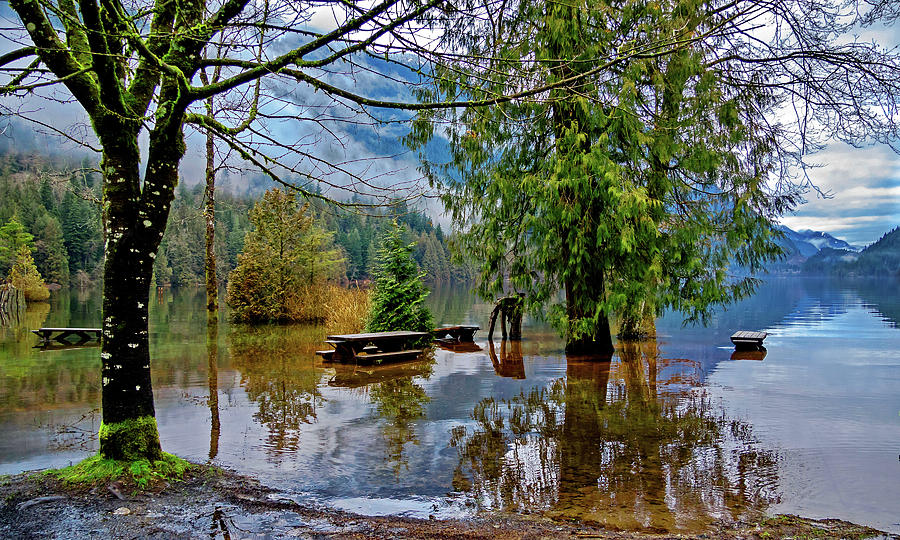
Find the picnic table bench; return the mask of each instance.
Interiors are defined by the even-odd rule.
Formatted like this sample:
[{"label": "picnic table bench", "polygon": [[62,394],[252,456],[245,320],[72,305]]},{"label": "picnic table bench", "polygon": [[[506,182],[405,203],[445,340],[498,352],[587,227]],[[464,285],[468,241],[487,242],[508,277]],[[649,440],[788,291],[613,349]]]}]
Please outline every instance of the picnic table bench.
[{"label": "picnic table bench", "polygon": [[398,331],[391,331],[327,336],[326,342],[334,347],[334,350],[315,351],[317,355],[322,356],[323,360],[340,362],[345,363],[354,362],[358,364],[380,364],[386,361],[396,361],[413,359],[422,353],[422,349],[403,349],[410,342],[430,335],[426,332]]},{"label": "picnic table bench", "polygon": [[763,350],[763,340],[769,335],[765,332],[747,331],[737,331],[730,338],[736,349],[741,350]]},{"label": "picnic table bench", "polygon": [[101,334],[101,329],[97,328],[57,328],[43,327],[37,330],[32,330],[32,333],[36,334],[43,342],[46,346],[50,343],[52,334],[57,334],[53,339],[61,343],[68,344],[72,344],[66,338],[74,335],[79,337],[79,343],[83,343],[94,340],[100,340]]},{"label": "picnic table bench", "polygon": [[448,338],[453,341],[462,343],[463,342],[473,342],[475,332],[481,328],[476,325],[455,325],[436,328],[434,329],[433,334],[434,338],[438,340],[444,340]]}]

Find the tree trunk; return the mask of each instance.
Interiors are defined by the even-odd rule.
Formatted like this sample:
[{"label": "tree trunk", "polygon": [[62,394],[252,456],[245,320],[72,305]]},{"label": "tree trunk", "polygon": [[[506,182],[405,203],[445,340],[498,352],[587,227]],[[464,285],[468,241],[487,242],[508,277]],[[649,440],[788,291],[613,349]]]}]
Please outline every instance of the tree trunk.
[{"label": "tree trunk", "polygon": [[509,336],[510,340],[517,341],[521,340],[521,330],[523,314],[523,299],[521,295],[519,295],[511,298],[509,313],[510,331]]},{"label": "tree trunk", "polygon": [[[599,355],[607,358],[614,351],[607,313],[601,313],[592,329],[576,332],[572,330],[586,319],[593,319],[597,303],[605,302],[604,266],[608,262],[599,254],[572,253],[570,242],[566,239],[570,231],[560,230],[562,239],[560,264],[566,268],[561,273],[566,295],[566,353],[576,355]],[[558,154],[565,156],[570,153],[586,155],[590,154],[595,135],[590,132],[592,122],[584,116],[584,111],[577,103],[581,96],[590,93],[590,89],[566,86],[553,91],[552,119]],[[547,10],[547,23],[551,30],[548,46],[552,58],[565,59],[581,54],[583,44],[579,42],[583,34],[581,12],[576,6],[568,4],[555,4]],[[600,201],[582,198],[578,190],[563,187],[561,191],[562,200],[573,208],[581,207],[589,219],[578,217],[563,226],[573,228],[580,237],[590,238],[596,235],[596,220],[604,213]],[[550,68],[555,80],[563,80],[576,75],[587,67],[585,62],[574,63],[568,60],[556,60]],[[579,135],[579,141],[571,148],[563,147],[562,143],[572,131]],[[575,169],[566,174],[579,174],[579,170]],[[591,175],[588,181],[597,182]]]},{"label": "tree trunk", "polygon": [[[607,315],[601,315],[598,320],[593,333],[586,333],[576,337],[571,332],[567,333],[566,353],[574,355],[596,355],[605,358],[611,356],[614,351],[609,323]],[[576,286],[569,280],[565,283],[567,316],[570,323],[585,318],[582,308],[576,293]],[[605,293],[601,278],[592,287],[591,293],[598,295],[597,298],[602,298]]]},{"label": "tree trunk", "polygon": [[[158,242],[148,242],[133,223],[122,223],[129,219],[120,204],[128,200],[114,195],[107,198],[110,209],[109,228],[104,274],[103,295],[102,378],[102,425],[100,431],[100,454],[109,459],[131,461],[142,459],[154,460],[161,458],[161,449],[156,425],[150,371],[150,358],[148,332],[149,288],[152,276],[152,263]],[[104,158],[104,171],[123,170],[122,163],[106,154]],[[112,178],[107,183],[116,183],[118,179]],[[138,216],[132,216],[129,221],[136,221]]]},{"label": "tree trunk", "polygon": [[[210,324],[215,324],[218,319],[218,297],[215,250],[215,190],[214,141],[212,131],[207,129],[206,138],[206,162],[205,211],[206,231],[205,235],[206,247],[205,270],[207,306],[208,320]],[[208,112],[212,117],[212,98],[208,98],[206,107]]]},{"label": "tree trunk", "polygon": [[104,191],[106,238],[103,297],[103,330],[101,348],[102,370],[102,423],[99,435],[101,456],[110,459],[128,461],[160,459],[162,454],[155,416],[151,379],[148,322],[149,289],[152,281],[153,262],[166,227],[168,215],[178,177],[178,164],[184,152],[180,116],[160,120],[151,132],[146,175],[142,184],[140,176],[140,159],[137,136],[139,124],[110,115],[94,122],[104,150],[101,166],[104,176]]}]

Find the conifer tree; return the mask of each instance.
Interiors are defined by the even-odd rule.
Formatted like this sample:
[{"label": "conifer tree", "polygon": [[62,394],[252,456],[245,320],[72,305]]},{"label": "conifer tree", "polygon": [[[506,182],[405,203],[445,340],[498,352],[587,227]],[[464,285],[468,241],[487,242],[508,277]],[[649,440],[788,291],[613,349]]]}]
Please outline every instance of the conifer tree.
[{"label": "conifer tree", "polygon": [[12,218],[0,228],[0,271],[3,275],[10,270],[14,263],[21,247],[26,246],[30,248],[33,242],[33,236],[25,230],[24,226],[14,218]]},{"label": "conifer tree", "polygon": [[295,196],[283,190],[272,189],[251,209],[250,218],[253,228],[245,237],[244,250],[238,257],[238,265],[230,276],[226,301],[232,306],[234,319],[252,322],[287,320],[297,321],[325,316],[303,308],[310,287],[321,283],[333,275],[343,260],[337,250],[331,248],[332,235],[321,228],[309,213],[307,204],[299,208]]},{"label": "conifer tree", "polygon": [[50,295],[49,291],[45,285],[43,280],[35,265],[29,246],[23,244],[18,247],[15,258],[15,261],[9,274],[9,280],[13,286],[22,291],[27,302],[48,300]]},{"label": "conifer tree", "polygon": [[37,239],[34,253],[35,263],[42,275],[48,281],[62,285],[67,285],[69,281],[69,273],[68,258],[64,242],[62,228],[56,218],[49,214],[41,217],[36,224]]},{"label": "conifer tree", "polygon": [[432,317],[424,302],[429,293],[422,281],[423,276],[412,257],[415,243],[406,244],[403,240],[401,227],[395,221],[393,226],[388,230],[378,251],[377,265],[375,271],[375,284],[371,307],[366,329],[371,332],[404,330],[409,331],[430,331],[432,327]]}]

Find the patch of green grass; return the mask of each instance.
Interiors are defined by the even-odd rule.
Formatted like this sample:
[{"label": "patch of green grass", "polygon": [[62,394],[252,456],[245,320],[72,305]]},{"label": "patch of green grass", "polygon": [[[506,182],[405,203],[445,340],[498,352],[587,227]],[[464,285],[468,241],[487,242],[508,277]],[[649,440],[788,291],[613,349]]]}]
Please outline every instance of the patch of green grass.
[{"label": "patch of green grass", "polygon": [[116,480],[131,481],[141,489],[146,488],[152,481],[157,480],[169,481],[182,479],[185,471],[192,467],[190,463],[171,454],[163,452],[162,459],[153,461],[146,460],[124,461],[113,460],[104,458],[98,454],[90,457],[72,466],[61,469],[46,471],[48,475],[54,476],[67,484],[89,484],[93,485]]}]

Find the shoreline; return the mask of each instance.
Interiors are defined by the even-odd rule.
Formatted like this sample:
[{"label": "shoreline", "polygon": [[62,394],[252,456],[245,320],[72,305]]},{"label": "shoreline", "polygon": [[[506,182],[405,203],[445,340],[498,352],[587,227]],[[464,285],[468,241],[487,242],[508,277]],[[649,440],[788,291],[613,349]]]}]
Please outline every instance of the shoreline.
[{"label": "shoreline", "polygon": [[75,540],[97,538],[267,538],[571,538],[626,539],[693,538],[716,539],[805,537],[812,538],[882,538],[900,539],[897,535],[835,519],[814,520],[791,515],[767,517],[755,522],[715,523],[706,531],[691,533],[655,531],[613,531],[585,523],[555,521],[545,517],[488,513],[461,519],[422,519],[397,516],[363,516],[340,510],[317,508],[278,497],[276,490],[263,485],[254,478],[206,465],[194,465],[181,481],[169,483],[160,481],[142,491],[135,491],[135,486],[123,485],[119,491],[106,486],[66,485],[42,471],[24,473],[0,478],[0,538],[63,538]]}]

